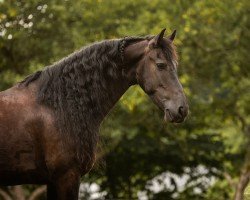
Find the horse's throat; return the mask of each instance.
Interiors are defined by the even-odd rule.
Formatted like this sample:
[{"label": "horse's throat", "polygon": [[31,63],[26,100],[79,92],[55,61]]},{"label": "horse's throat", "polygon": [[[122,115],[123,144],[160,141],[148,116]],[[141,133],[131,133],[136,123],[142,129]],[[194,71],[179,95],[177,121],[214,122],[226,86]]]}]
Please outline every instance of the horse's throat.
[{"label": "horse's throat", "polygon": [[100,116],[95,116],[99,123],[101,123],[107,115],[112,109],[119,100],[121,97],[128,89],[131,85],[129,81],[121,78],[122,79],[110,82],[107,84],[108,88],[106,91],[102,91],[102,95],[100,97],[99,101]]}]

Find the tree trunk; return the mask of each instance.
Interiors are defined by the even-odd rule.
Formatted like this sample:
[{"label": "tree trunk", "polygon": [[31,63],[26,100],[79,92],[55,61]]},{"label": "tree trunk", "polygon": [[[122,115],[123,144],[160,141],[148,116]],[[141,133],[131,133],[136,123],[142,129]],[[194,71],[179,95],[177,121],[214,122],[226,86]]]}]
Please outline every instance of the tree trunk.
[{"label": "tree trunk", "polygon": [[239,182],[237,183],[236,190],[234,198],[234,200],[243,200],[244,198],[244,193],[245,189],[247,186],[250,180],[250,170],[247,168],[245,168],[242,172],[240,176]]},{"label": "tree trunk", "polygon": [[36,197],[38,197],[44,193],[46,192],[46,186],[43,186],[39,187],[32,192],[31,195],[28,200],[34,200],[38,198]]},{"label": "tree trunk", "polygon": [[[3,200],[12,200],[11,196],[5,191],[4,190],[0,188],[0,199],[2,199],[3,198]],[[1,197],[2,197],[2,198],[1,198]]]},{"label": "tree trunk", "polygon": [[14,186],[12,190],[13,195],[15,200],[25,200],[25,195],[23,189],[21,185],[17,185],[19,186]]}]

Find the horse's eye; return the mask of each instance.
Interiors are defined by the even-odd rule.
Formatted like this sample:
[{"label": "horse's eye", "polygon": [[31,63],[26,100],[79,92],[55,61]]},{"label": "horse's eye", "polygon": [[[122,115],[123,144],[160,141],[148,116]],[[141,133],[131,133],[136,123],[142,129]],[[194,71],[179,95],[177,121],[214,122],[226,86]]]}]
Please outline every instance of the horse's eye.
[{"label": "horse's eye", "polygon": [[157,67],[161,70],[163,70],[166,66],[166,64],[164,63],[156,63]]}]

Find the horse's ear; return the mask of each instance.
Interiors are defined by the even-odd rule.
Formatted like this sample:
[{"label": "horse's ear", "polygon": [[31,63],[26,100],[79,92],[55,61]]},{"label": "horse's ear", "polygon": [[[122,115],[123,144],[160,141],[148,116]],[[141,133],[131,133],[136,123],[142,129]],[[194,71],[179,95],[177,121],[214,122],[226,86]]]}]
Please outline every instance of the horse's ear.
[{"label": "horse's ear", "polygon": [[157,46],[161,46],[163,39],[163,38],[166,28],[165,28],[156,36],[155,37],[154,41],[155,39],[155,45]]},{"label": "horse's ear", "polygon": [[163,37],[166,29],[165,27],[159,34],[154,37],[153,38],[149,43],[149,48],[151,49],[155,48],[160,47],[163,41]]},{"label": "horse's ear", "polygon": [[176,35],[176,30],[174,30],[172,34],[168,37],[169,39],[169,40],[173,41]]}]

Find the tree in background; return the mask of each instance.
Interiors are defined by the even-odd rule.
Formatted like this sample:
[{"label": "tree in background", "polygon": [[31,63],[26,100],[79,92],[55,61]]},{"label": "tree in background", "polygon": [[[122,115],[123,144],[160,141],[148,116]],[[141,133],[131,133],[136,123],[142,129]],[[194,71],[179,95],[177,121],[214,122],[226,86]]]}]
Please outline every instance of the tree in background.
[{"label": "tree in background", "polygon": [[[88,0],[62,1],[57,0],[43,1],[34,0],[24,1],[20,0],[14,1],[1,0],[0,5],[0,88],[5,89],[28,74],[49,64],[63,57],[84,45],[100,40],[121,37],[128,35],[143,35],[156,33],[165,26],[169,31],[177,28],[178,36],[175,42],[178,47],[180,60],[179,73],[190,103],[190,116],[182,126],[167,125],[162,122],[162,113],[154,106],[140,89],[135,87],[127,92],[104,123],[101,131],[103,145],[98,155],[106,162],[105,167],[97,167],[87,176],[82,181],[99,185],[104,197],[110,199],[123,198],[130,199],[137,198],[139,193],[144,195],[151,199],[241,199],[250,177],[250,151],[249,147],[250,127],[250,97],[249,58],[248,54],[250,50],[249,15],[249,1],[245,0],[239,1],[234,0],[228,1],[211,0],[201,1],[183,1],[139,0],[116,1]],[[24,197],[30,196],[35,187],[27,186],[24,190]],[[182,187],[175,177],[186,177]],[[152,185],[156,181],[160,190],[155,191]],[[169,183],[165,183],[163,177],[167,177]],[[13,188],[8,196],[15,198],[11,193]]]}]

